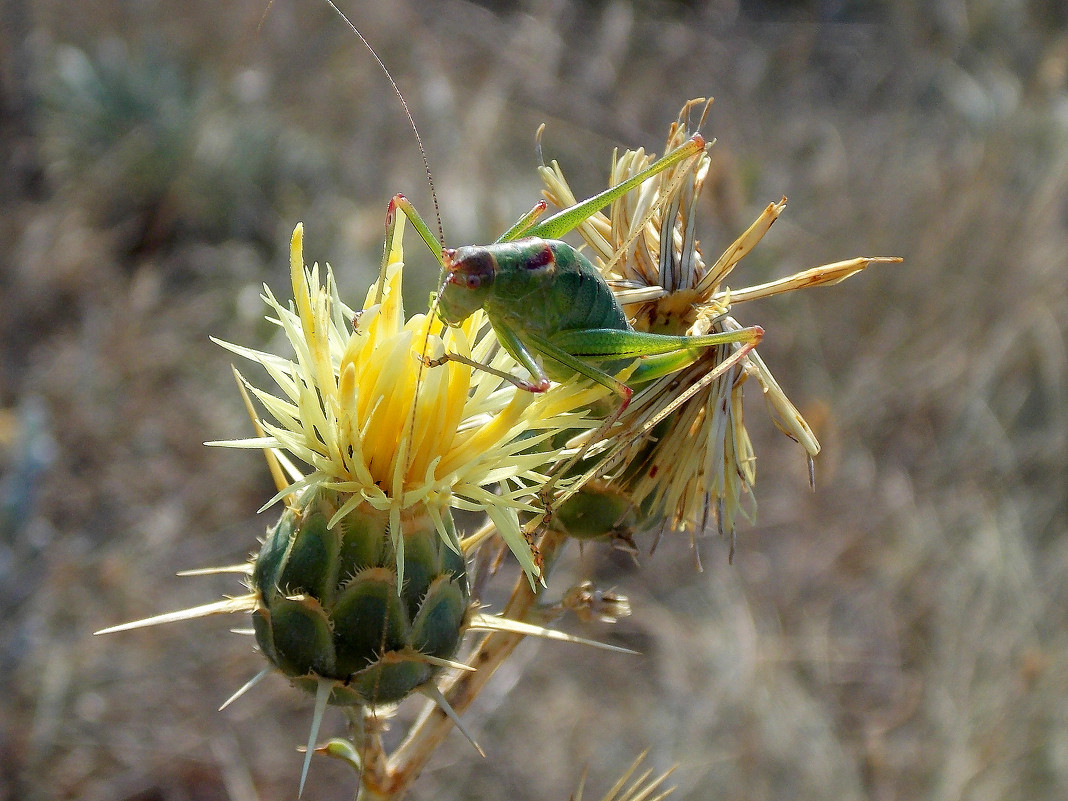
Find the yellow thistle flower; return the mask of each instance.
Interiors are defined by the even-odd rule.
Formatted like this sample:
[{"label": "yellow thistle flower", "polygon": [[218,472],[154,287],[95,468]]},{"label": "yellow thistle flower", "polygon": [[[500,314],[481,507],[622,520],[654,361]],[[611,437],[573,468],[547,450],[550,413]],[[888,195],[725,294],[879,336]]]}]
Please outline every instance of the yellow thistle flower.
[{"label": "yellow thistle flower", "polygon": [[[541,512],[533,498],[562,454],[552,443],[564,433],[598,426],[586,411],[608,391],[573,381],[537,395],[519,390],[504,377],[518,366],[496,341],[481,312],[453,329],[428,313],[405,318],[401,298],[403,217],[399,215],[382,276],[357,311],[342,302],[332,272],[304,268],[301,224],[290,241],[293,302],[284,306],[266,286],[264,298],[295,352],[292,359],[224,342],[220,345],[262,366],[277,385],[278,395],[255,387],[234,371],[260,437],[208,444],[264,450],[279,491],[266,506],[283,499],[286,507],[251,563],[186,573],[237,573],[246,576],[248,594],[103,629],[101,634],[220,614],[251,613],[257,645],[271,664],[230,697],[227,705],[276,669],[317,699],[300,783],[303,787],[318,730],[328,704],[386,709],[417,691],[432,699],[466,735],[462,723],[433,680],[442,669],[477,670],[453,660],[465,630],[500,631],[579,643],[585,640],[526,623],[481,613],[472,603],[464,551],[488,531],[498,531],[517,558],[533,588],[541,569],[520,527],[519,514]],[[462,542],[453,523],[452,509],[484,511],[494,525]],[[427,365],[446,351],[493,369],[486,371],[455,360],[434,368]],[[259,400],[271,419],[259,420],[249,394]]]},{"label": "yellow thistle flower", "polygon": [[[776,425],[805,448],[811,463],[820,445],[804,418],[787,397],[755,350],[748,353],[736,366],[710,381],[706,378],[737,351],[732,345],[709,349],[699,361],[638,391],[621,422],[632,436],[615,438],[601,464],[617,465],[614,475],[629,504],[648,520],[661,520],[675,528],[695,532],[707,524],[710,510],[714,511],[720,532],[733,536],[737,519],[755,481],[755,459],[742,416],[741,389],[747,376],[759,382]],[[742,328],[730,314],[733,304],[809,286],[837,283],[873,263],[899,261],[895,258],[861,258],[817,267],[782,280],[741,290],[730,290],[723,283],[737,264],[752,250],[785,208],[786,198],[768,205],[755,222],[710,267],[704,261],[695,232],[696,205],[711,162],[707,151],[695,159],[682,162],[645,181],[640,188],[613,203],[608,214],[596,213],[577,228],[636,329],[661,333],[694,335]],[[576,201],[556,161],[539,170],[546,186],[545,197],[556,206],[567,207]],[[617,185],[648,166],[654,158],[639,149],[613,159],[609,186]],[[698,98],[686,104],[669,130],[665,153],[689,139],[686,121],[692,108],[706,101]]]},{"label": "yellow thistle flower", "polygon": [[[445,513],[449,507],[486,512],[532,581],[540,573],[530,547],[520,530],[519,512],[537,512],[531,497],[559,452],[535,447],[561,431],[595,426],[581,411],[602,394],[601,388],[562,385],[540,395],[519,391],[499,377],[454,360],[432,369],[420,357],[435,358],[449,351],[507,372],[516,366],[492,336],[481,312],[454,329],[423,313],[406,320],[401,299],[402,231],[396,234],[383,285],[371,286],[358,313],[341,301],[329,266],[325,286],[321,285],[318,265],[304,269],[300,224],[292,236],[291,263],[294,308],[283,306],[266,286],[264,297],[295,351],[294,360],[224,342],[220,345],[263,366],[276,382],[281,396],[245,384],[276,421],[261,421],[265,437],[210,443],[230,447],[267,449],[284,462],[290,481],[270,502],[315,490],[325,490],[345,498],[327,524],[331,527],[363,503],[387,514],[403,582],[402,518],[428,515],[445,541],[453,537]],[[312,469],[304,474],[285,454]]]}]

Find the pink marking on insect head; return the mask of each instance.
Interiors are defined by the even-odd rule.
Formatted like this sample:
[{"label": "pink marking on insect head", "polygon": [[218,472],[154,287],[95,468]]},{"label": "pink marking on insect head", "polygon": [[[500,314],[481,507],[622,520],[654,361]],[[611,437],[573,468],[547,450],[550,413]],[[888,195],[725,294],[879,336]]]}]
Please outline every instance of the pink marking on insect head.
[{"label": "pink marking on insect head", "polygon": [[463,288],[474,290],[492,282],[497,270],[496,259],[483,247],[467,246],[459,249],[443,249],[443,261],[446,272],[445,282]]},{"label": "pink marking on insect head", "polygon": [[451,284],[461,286],[466,284],[462,277],[462,269],[458,267],[456,257],[457,249],[449,248],[442,248],[442,262],[445,272],[444,285]]},{"label": "pink marking on insect head", "polygon": [[537,251],[524,263],[524,267],[531,270],[543,268],[555,262],[555,256],[550,246],[546,244]]}]

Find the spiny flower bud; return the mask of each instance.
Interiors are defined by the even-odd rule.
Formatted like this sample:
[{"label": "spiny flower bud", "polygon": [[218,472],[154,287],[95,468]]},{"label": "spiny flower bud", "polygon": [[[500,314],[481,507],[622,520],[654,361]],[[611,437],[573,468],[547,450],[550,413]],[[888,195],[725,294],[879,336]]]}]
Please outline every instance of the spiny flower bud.
[{"label": "spiny flower bud", "polygon": [[443,538],[428,514],[402,515],[400,536],[403,540],[403,584],[398,588],[397,555],[389,529],[389,514],[364,504],[345,514],[331,529],[328,524],[340,506],[336,494],[320,490],[301,509],[287,509],[268,534],[256,560],[250,583],[258,601],[253,617],[257,641],[265,656],[298,686],[315,693],[322,678],[336,681],[330,700],[338,705],[395,703],[426,682],[456,653],[468,616],[470,593],[465,567],[449,510],[442,510],[449,538]]}]

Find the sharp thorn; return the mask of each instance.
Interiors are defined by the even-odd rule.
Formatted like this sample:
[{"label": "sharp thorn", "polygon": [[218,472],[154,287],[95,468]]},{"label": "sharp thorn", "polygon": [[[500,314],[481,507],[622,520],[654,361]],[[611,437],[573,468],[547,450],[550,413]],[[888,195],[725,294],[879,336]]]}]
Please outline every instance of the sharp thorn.
[{"label": "sharp thorn", "polygon": [[270,666],[262,670],[234,693],[220,706],[218,711],[222,711],[257,684],[273,670]]},{"label": "sharp thorn", "polygon": [[298,794],[298,799],[302,796],[314,748],[324,713],[332,691],[334,682],[330,679],[320,678],[318,682],[313,716],[306,753],[302,770]]},{"label": "sharp thorn", "polygon": [[486,757],[485,752],[466,729],[458,715],[438,688],[431,681],[417,689],[425,696],[436,703],[441,710],[447,715],[457,728],[465,737],[482,757]]}]

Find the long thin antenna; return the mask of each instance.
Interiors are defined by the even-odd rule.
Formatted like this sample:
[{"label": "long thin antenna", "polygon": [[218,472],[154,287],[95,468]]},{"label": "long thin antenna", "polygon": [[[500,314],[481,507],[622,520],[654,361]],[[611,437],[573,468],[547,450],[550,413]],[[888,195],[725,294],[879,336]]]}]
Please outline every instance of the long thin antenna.
[{"label": "long thin antenna", "polygon": [[402,106],[410,126],[414,134],[423,163],[426,176],[432,197],[440,242],[444,244],[445,239],[439,204],[429,163],[419,131],[406,101],[392,75],[378,54],[354,24],[338,6],[331,0],[323,0],[326,4],[336,12],[367,49],[389,81]]},{"label": "long thin antenna", "polygon": [[[424,168],[433,203],[438,232],[438,242],[444,248],[445,240],[439,203],[428,159],[420,133],[406,100],[388,68],[371,45],[354,24],[332,0],[324,0],[341,18],[367,49],[387,78],[402,106],[416,140]],[[423,375],[424,365],[421,361],[417,372],[415,398],[413,402],[409,431],[407,461],[411,461],[419,392]],[[430,314],[432,319],[442,290],[440,288],[434,299]],[[430,324],[429,322],[423,344],[424,354],[430,338]],[[437,253],[437,259],[442,260],[442,253]],[[384,253],[383,259],[388,258],[388,253]],[[442,283],[445,276],[442,272]]]},{"label": "long thin antenna", "polygon": [[[415,138],[423,164],[434,207],[439,243],[444,248],[445,239],[439,203],[429,162],[419,130],[406,100],[388,68],[373,47],[346,14],[331,0],[323,0],[342,20],[361,42],[374,59],[389,82],[403,109]],[[332,689],[332,684],[328,679],[319,678],[314,714],[301,776],[298,798],[302,794],[307,776],[316,738]],[[436,686],[429,683],[420,690],[437,703],[453,720],[455,724],[468,738],[481,754],[486,756],[467,732]],[[420,385],[425,364],[421,359],[417,374],[415,395],[409,429],[407,458],[410,464]],[[386,652],[386,635],[389,629],[390,604],[386,604],[379,650],[380,655]],[[391,238],[387,232],[383,261],[383,272],[379,280],[379,301],[381,297],[385,273],[385,265],[392,248]],[[371,715],[377,715],[373,702],[377,695],[382,672],[378,671],[371,694],[372,698]],[[238,697],[261,678],[262,674],[253,679],[226,702],[225,706]],[[261,29],[274,0],[269,0],[256,31]],[[425,353],[429,340],[431,324],[429,321],[422,349]],[[406,213],[390,205],[390,214]],[[430,312],[431,322],[435,314],[433,305]],[[442,252],[435,256],[442,261]]]},{"label": "long thin antenna", "polygon": [[[371,45],[354,24],[332,0],[323,1],[332,8],[362,43],[374,59],[388,80],[403,109],[415,138],[423,163],[426,177],[432,198],[437,226],[439,243],[444,247],[445,239],[439,203],[428,159],[420,133],[406,100],[388,68]],[[419,391],[424,365],[421,360],[418,370],[415,395],[409,429],[407,460],[410,462],[412,456],[415,421],[417,411]],[[385,653],[385,641],[389,623],[388,619],[390,607],[387,603],[385,610],[380,647],[380,653]],[[381,670],[376,678],[372,696],[376,698],[378,691],[378,683],[381,679]],[[425,353],[430,334],[429,322],[423,348]],[[382,258],[388,258],[388,251]],[[440,259],[441,253],[435,255]]]}]

